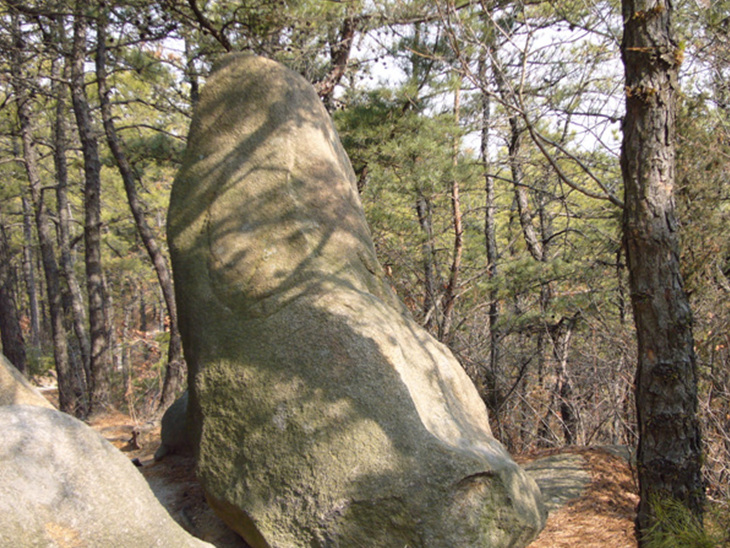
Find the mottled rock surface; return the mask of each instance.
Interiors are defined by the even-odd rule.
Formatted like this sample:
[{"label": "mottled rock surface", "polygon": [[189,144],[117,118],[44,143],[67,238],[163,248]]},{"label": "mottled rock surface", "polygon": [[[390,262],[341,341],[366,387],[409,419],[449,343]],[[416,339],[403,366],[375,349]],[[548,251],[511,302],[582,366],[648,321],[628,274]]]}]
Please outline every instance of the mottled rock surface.
[{"label": "mottled rock surface", "polygon": [[33,386],[27,380],[13,365],[4,355],[0,354],[0,406],[18,404],[34,405],[53,409],[53,405]]},{"label": "mottled rock surface", "polygon": [[155,460],[158,461],[170,454],[174,454],[187,455],[192,454],[193,450],[191,435],[189,430],[187,417],[188,405],[188,391],[186,390],[166,411],[163,416],[161,422],[161,442],[159,447],[154,456]]},{"label": "mottled rock surface", "polygon": [[167,547],[205,548],[211,545],[194,538],[176,524],[154,496],[147,483],[129,460],[87,425],[59,411],[28,405],[8,405],[0,408],[0,546],[17,548],[44,547],[92,548]]},{"label": "mottled rock surface", "polygon": [[186,358],[191,371],[190,416],[199,477],[211,504],[225,521],[255,547],[365,546],[392,547],[489,547],[526,545],[544,525],[545,515],[538,488],[491,435],[486,410],[476,390],[450,351],[418,326],[394,295],[379,265],[358,196],[354,173],[328,116],[312,87],[300,76],[271,61],[250,55],[226,56],[208,80],[192,122],[185,162],[174,184],[167,226]]},{"label": "mottled rock surface", "polygon": [[586,459],[582,455],[573,453],[560,453],[555,455],[547,456],[531,462],[524,467],[529,476],[533,478],[540,488],[543,496],[544,503],[550,513],[558,510],[568,502],[579,498],[584,492],[591,480]]}]

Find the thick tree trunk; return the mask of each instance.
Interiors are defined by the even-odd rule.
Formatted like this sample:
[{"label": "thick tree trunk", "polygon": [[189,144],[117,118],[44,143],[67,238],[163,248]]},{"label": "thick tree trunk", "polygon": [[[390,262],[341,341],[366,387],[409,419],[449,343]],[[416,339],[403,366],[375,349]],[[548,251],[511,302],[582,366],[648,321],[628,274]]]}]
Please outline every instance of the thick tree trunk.
[{"label": "thick tree trunk", "polygon": [[103,124],[108,144],[122,177],[127,198],[135,223],[136,227],[154,267],[168,312],[170,337],[168,349],[168,361],[160,400],[156,415],[160,416],[173,402],[185,382],[186,368],[182,353],[182,346],[177,319],[177,312],[171,275],[164,256],[145,217],[143,208],[138,197],[136,187],[138,178],[129,162],[114,124],[106,77],[106,32],[104,19],[100,19],[100,23],[97,32],[97,46],[96,69]]},{"label": "thick tree trunk", "polygon": [[15,275],[4,225],[0,219],[0,335],[3,353],[18,370],[24,373],[26,372],[26,358],[25,345],[16,305],[14,282]]},{"label": "thick tree trunk", "polygon": [[697,414],[697,375],[690,309],[679,267],[677,224],[674,213],[675,143],[675,110],[678,68],[682,55],[673,38],[671,27],[672,4],[666,0],[653,1],[623,0],[624,35],[621,47],[626,76],[626,114],[624,119],[621,164],[625,188],[625,203],[623,223],[631,296],[638,339],[638,361],[636,379],[636,400],[639,436],[638,471],[640,498],[637,520],[639,535],[657,522],[651,505],[657,500],[672,498],[680,502],[699,518],[702,514],[704,497],[701,473],[701,449],[700,430]]},{"label": "thick tree trunk", "polygon": [[101,166],[99,158],[97,138],[93,128],[91,112],[86,93],[84,72],[87,26],[87,20],[84,14],[88,6],[86,0],[78,0],[74,20],[74,34],[71,55],[71,91],[73,107],[78,129],[84,161],[85,186],[84,191],[85,221],[84,229],[86,281],[88,300],[90,335],[90,370],[91,374],[90,393],[90,413],[97,413],[107,404],[109,389],[107,334],[104,289],[101,255],[101,185],[100,176]]},{"label": "thick tree trunk", "polygon": [[24,46],[18,21],[14,20],[13,25],[14,41],[12,71],[13,88],[15,92],[19,125],[25,163],[35,215],[36,224],[46,284],[59,394],[59,406],[62,411],[72,414],[83,415],[85,411],[82,406],[81,393],[78,381],[74,376],[69,358],[67,336],[64,321],[64,314],[58,268],[56,261],[49,215],[44,201],[36,150],[32,130],[30,101],[22,72],[23,60],[21,56]]}]

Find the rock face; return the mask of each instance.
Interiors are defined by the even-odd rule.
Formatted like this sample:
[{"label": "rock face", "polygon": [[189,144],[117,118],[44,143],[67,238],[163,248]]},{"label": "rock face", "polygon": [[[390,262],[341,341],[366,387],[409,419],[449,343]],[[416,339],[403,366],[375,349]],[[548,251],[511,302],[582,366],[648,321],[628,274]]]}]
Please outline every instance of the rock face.
[{"label": "rock face", "polygon": [[25,378],[4,355],[0,354],[0,406],[18,404],[34,405],[53,409],[53,405],[34,387]]},{"label": "rock face", "polygon": [[191,454],[193,450],[187,419],[188,403],[188,391],[185,391],[166,411],[162,417],[161,426],[161,445],[155,453],[154,457],[156,461],[162,460],[166,455],[173,454]]},{"label": "rock face", "polygon": [[0,407],[0,526],[0,546],[24,548],[37,547],[163,547],[175,546],[200,548],[212,546],[192,537],[174,522],[157,500],[144,479],[127,458],[84,423],[59,411],[26,405],[11,405]]},{"label": "rock face", "polygon": [[209,501],[222,518],[254,547],[367,546],[390,547],[489,547],[526,545],[543,527],[545,515],[537,485],[515,464],[489,431],[486,409],[469,379],[448,349],[418,326],[393,294],[378,263],[356,189],[355,176],[329,118],[312,87],[298,75],[273,62],[252,55],[225,56],[206,84],[192,123],[184,164],[173,186],[168,229],[184,347],[190,370],[190,417],[200,479]]}]

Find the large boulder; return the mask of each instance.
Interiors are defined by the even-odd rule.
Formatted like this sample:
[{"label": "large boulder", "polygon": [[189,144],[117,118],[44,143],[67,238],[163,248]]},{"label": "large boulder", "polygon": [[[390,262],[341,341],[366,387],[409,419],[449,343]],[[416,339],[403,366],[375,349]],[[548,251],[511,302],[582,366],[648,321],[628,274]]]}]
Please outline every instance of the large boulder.
[{"label": "large boulder", "polygon": [[193,450],[192,442],[187,420],[188,406],[188,393],[187,389],[166,411],[161,419],[160,445],[154,455],[154,459],[158,461],[170,454],[176,454],[187,455],[192,454]]},{"label": "large boulder", "polygon": [[11,405],[0,407],[0,526],[0,546],[23,548],[48,547],[108,548],[149,547],[171,547],[203,548],[211,545],[194,538],[177,525],[157,500],[144,479],[129,460],[88,426],[72,417],[58,411],[27,405]]},{"label": "large boulder", "polygon": [[54,409],[53,405],[32,385],[27,380],[4,355],[0,354],[0,406],[18,404],[34,405]]},{"label": "large boulder", "polygon": [[359,199],[355,176],[330,120],[312,87],[301,77],[271,60],[241,54],[224,57],[208,81],[193,119],[183,166],[174,183],[167,223],[185,353],[190,369],[190,418],[200,480],[214,509],[254,547],[368,546],[389,547],[489,547],[526,545],[544,525],[545,515],[538,489],[490,433],[486,409],[476,390],[450,351],[417,325],[394,295],[378,262]]}]

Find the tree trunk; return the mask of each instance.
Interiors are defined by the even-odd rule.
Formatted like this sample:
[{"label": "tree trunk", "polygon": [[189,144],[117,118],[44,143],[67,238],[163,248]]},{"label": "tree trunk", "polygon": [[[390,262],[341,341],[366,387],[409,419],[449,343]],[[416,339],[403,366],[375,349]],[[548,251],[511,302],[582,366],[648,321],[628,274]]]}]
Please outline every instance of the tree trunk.
[{"label": "tree trunk", "polygon": [[[458,157],[460,140],[458,136],[454,136],[452,166],[454,170],[451,182],[451,194],[452,216],[454,231],[454,238],[452,260],[448,282],[444,294],[443,316],[439,331],[439,340],[447,344],[450,338],[453,312],[456,302],[463,250],[463,231],[460,194],[460,187],[456,171],[458,164]],[[460,89],[456,87],[454,103],[454,114],[455,124],[458,128],[460,114]]]},{"label": "tree trunk", "polygon": [[508,149],[509,160],[520,224],[525,242],[528,250],[534,259],[538,261],[544,261],[544,255],[541,243],[537,236],[529,206],[527,190],[523,183],[523,175],[521,162],[519,157],[522,145],[523,129],[519,127],[518,120],[514,116],[510,118],[510,125],[511,131]]},{"label": "tree trunk", "polygon": [[704,492],[701,473],[701,440],[697,411],[697,374],[690,309],[679,267],[677,224],[675,219],[673,193],[675,173],[675,118],[678,69],[682,54],[673,38],[671,27],[672,4],[667,0],[657,0],[645,11],[646,1],[623,0],[624,35],[621,48],[626,78],[626,114],[624,120],[621,165],[625,189],[623,226],[633,310],[638,339],[638,361],[636,377],[636,398],[639,438],[637,459],[640,497],[637,520],[638,536],[658,522],[651,506],[657,500],[673,498],[701,519],[704,503]]},{"label": "tree trunk", "polygon": [[626,294],[624,278],[625,276],[624,269],[625,265],[622,263],[623,247],[620,245],[616,253],[616,268],[617,290],[617,306],[619,314],[619,320],[621,325],[624,326],[626,322]]},{"label": "tree trunk", "polygon": [[[58,219],[57,230],[60,250],[59,263],[61,275],[66,282],[70,299],[74,331],[79,343],[84,372],[84,381],[87,393],[91,381],[90,362],[90,347],[83,296],[75,271],[71,253],[71,245],[68,191],[68,169],[66,156],[67,146],[67,128],[66,86],[63,82],[68,71],[60,67],[61,60],[55,60],[52,66],[52,83],[53,93],[56,98],[56,107],[54,131],[54,163],[56,174],[56,192]],[[58,24],[58,29],[62,32],[62,25]]]},{"label": "tree trunk", "polygon": [[177,319],[177,313],[172,280],[166,260],[145,217],[143,208],[138,197],[136,187],[138,177],[128,159],[114,125],[110,99],[110,93],[106,79],[106,37],[105,18],[101,17],[97,31],[97,47],[96,66],[97,78],[103,123],[108,144],[122,177],[127,198],[137,230],[154,267],[168,312],[170,337],[168,349],[168,359],[162,392],[156,414],[160,417],[172,403],[185,382],[186,368],[182,352],[182,346]]},{"label": "tree trunk", "polygon": [[483,167],[485,186],[485,207],[484,228],[486,259],[486,273],[490,283],[488,317],[488,326],[490,347],[489,352],[488,374],[491,381],[489,387],[490,393],[486,399],[491,412],[491,418],[498,425],[495,430],[499,431],[500,419],[498,410],[502,401],[502,397],[497,382],[501,376],[500,365],[500,335],[498,326],[500,314],[498,291],[495,283],[498,273],[498,253],[496,233],[496,201],[494,179],[491,173],[489,142],[491,119],[491,106],[490,95],[487,91],[487,66],[486,53],[479,57],[479,80],[483,88],[481,99],[480,157]]},{"label": "tree trunk", "polygon": [[[542,246],[537,236],[530,211],[527,190],[523,183],[523,173],[520,155],[525,128],[521,126],[519,115],[515,112],[511,112],[509,116],[510,136],[508,144],[508,155],[519,219],[527,249],[535,260],[542,261],[544,256]],[[513,94],[507,87],[501,70],[493,64],[493,71],[497,88],[503,103],[509,105],[514,104]]]},{"label": "tree trunk", "polygon": [[195,67],[195,64],[190,41],[186,38],[184,42],[184,48],[186,64],[185,65],[185,78],[188,82],[190,87],[190,104],[193,109],[198,105],[200,89],[199,86],[198,74]]},{"label": "tree trunk", "polygon": [[57,265],[53,245],[53,239],[48,212],[44,202],[36,150],[32,131],[30,98],[27,92],[22,71],[23,61],[21,52],[25,49],[18,21],[15,17],[13,21],[14,47],[12,51],[13,61],[11,66],[13,86],[16,98],[18,118],[26,172],[28,178],[34,211],[43,267],[45,276],[55,362],[58,380],[59,406],[62,411],[72,414],[82,415],[86,412],[82,405],[80,386],[74,376],[69,358],[67,336],[64,324],[64,313]]},{"label": "tree trunk", "polygon": [[[35,216],[32,205],[29,202],[24,192],[21,198],[23,213],[23,235],[24,239],[23,254],[23,273],[28,299],[28,308],[30,324],[30,342],[31,352],[37,357],[41,351],[41,333],[38,291],[33,253],[31,247],[33,240],[32,228]],[[21,155],[20,151],[17,151],[16,156]]]},{"label": "tree trunk", "polygon": [[315,89],[328,110],[332,110],[332,99],[335,88],[345,74],[355,36],[360,20],[355,17],[346,17],[343,21],[336,42],[330,44],[330,59],[332,66],[327,75],[321,80],[315,84]]},{"label": "tree trunk", "polygon": [[85,186],[84,191],[85,221],[84,229],[86,281],[88,300],[90,335],[90,413],[97,413],[107,404],[109,390],[107,334],[103,275],[101,257],[101,185],[100,176],[101,166],[99,158],[97,138],[93,128],[91,112],[86,93],[84,67],[86,56],[87,19],[84,13],[88,8],[88,1],[79,0],[76,5],[76,12],[74,18],[74,33],[71,51],[71,91],[73,107],[79,134],[84,161]]},{"label": "tree trunk", "polygon": [[26,373],[26,356],[24,339],[17,311],[14,286],[14,280],[15,276],[4,225],[0,219],[0,333],[3,353],[16,368],[22,373]]},{"label": "tree trunk", "polygon": [[432,213],[430,200],[424,195],[420,189],[417,189],[416,208],[419,224],[423,233],[424,240],[421,246],[421,251],[424,276],[424,287],[423,310],[424,315],[423,326],[427,329],[432,328],[434,323],[438,318],[438,302],[436,292],[435,266],[432,221]]},{"label": "tree trunk", "polygon": [[556,371],[556,386],[555,393],[559,402],[559,410],[565,445],[574,445],[577,439],[578,415],[573,400],[574,396],[568,368],[569,349],[573,331],[578,319],[579,313],[571,317],[563,317],[557,324],[548,327],[552,342]]}]

